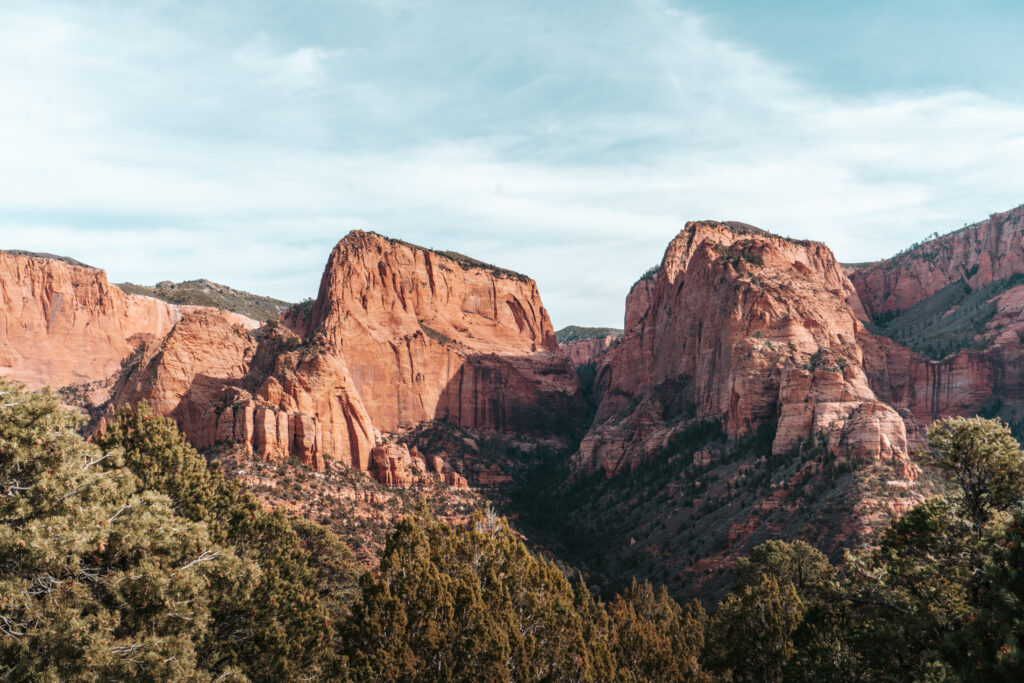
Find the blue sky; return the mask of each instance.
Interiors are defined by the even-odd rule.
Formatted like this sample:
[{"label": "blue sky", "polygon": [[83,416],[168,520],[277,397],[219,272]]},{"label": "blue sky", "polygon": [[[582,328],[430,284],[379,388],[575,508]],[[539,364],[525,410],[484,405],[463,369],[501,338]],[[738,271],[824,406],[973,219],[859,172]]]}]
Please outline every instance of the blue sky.
[{"label": "blue sky", "polygon": [[789,236],[823,240],[845,261],[877,260],[935,231],[944,232],[1024,202],[1024,7],[1020,3],[948,0],[843,3],[637,0],[575,2],[350,0],[334,2],[14,1],[0,4],[0,246],[66,254],[106,269],[111,279],[145,283],[206,277],[235,287],[292,300],[314,295],[330,248],[351,228],[368,229],[435,248],[453,249],[535,277],[555,324],[621,325],[624,296],[632,282],[661,256],[667,242],[692,218],[738,219]]}]

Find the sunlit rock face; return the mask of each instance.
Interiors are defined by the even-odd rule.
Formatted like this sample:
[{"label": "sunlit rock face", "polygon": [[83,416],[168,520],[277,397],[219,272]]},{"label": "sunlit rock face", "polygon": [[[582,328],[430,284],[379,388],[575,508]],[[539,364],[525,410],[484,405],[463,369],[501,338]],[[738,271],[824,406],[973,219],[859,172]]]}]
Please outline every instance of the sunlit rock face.
[{"label": "sunlit rock face", "polygon": [[731,439],[751,433],[763,424],[777,424],[772,453],[786,453],[811,433],[823,430],[848,436],[834,441],[837,449],[872,441],[886,445],[888,457],[907,458],[906,438],[901,419],[855,419],[867,405],[881,405],[869,383],[858,338],[865,314],[855,289],[829,249],[821,243],[787,240],[739,223],[691,222],[669,245],[655,277],[639,282],[627,298],[625,335],[600,364],[595,392],[601,397],[596,417],[574,461],[581,471],[599,468],[611,473],[630,468],[664,446],[678,427],[694,419],[718,419]]}]

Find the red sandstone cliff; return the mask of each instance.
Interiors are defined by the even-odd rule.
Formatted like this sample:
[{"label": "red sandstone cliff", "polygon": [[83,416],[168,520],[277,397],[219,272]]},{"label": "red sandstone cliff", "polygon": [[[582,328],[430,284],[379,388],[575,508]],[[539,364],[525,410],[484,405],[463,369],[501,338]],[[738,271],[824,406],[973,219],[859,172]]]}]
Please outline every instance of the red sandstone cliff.
[{"label": "red sandstone cliff", "polygon": [[572,364],[577,367],[582,365],[595,364],[601,361],[605,355],[619,341],[620,335],[603,335],[605,336],[584,339],[580,339],[560,344],[560,348]]},{"label": "red sandstone cliff", "polygon": [[138,363],[126,368],[115,389],[110,410],[145,399],[163,414],[173,416],[194,445],[203,449],[218,443],[233,443],[267,461],[282,461],[294,458],[322,470],[325,458],[363,470],[369,469],[370,452],[378,435],[353,385],[343,358],[315,344],[304,348],[293,334],[273,324],[260,330],[259,339],[218,311],[186,315],[166,338],[146,349]]},{"label": "red sandstone cliff", "polygon": [[[104,380],[118,372],[123,362],[136,351],[143,342],[161,339],[187,312],[205,310],[195,306],[178,306],[144,296],[129,295],[108,282],[104,271],[64,259],[0,251],[0,373],[35,389],[44,386],[60,387]],[[238,314],[224,313],[226,319],[251,329],[259,324]]]},{"label": "red sandstone cliff", "polygon": [[831,431],[833,448],[853,457],[878,458],[893,463],[902,475],[912,476],[903,422],[892,408],[880,402],[869,385],[858,340],[863,328],[858,319],[864,315],[857,293],[828,248],[818,243],[786,240],[740,224],[692,222],[670,243],[655,277],[637,284],[627,300],[626,329],[622,341],[609,353],[599,369],[596,392],[601,397],[594,424],[581,445],[575,461],[583,471],[601,467],[610,473],[629,468],[665,445],[677,427],[692,419],[719,419],[730,438],[750,433],[762,424],[778,422],[772,453],[785,453],[814,431]]},{"label": "red sandstone cliff", "polygon": [[155,299],[127,295],[107,281],[105,273],[101,270],[56,259],[0,252],[0,373],[35,389],[47,385],[57,387],[106,379],[112,375],[145,337],[160,337],[166,334],[180,317],[180,308]]},{"label": "red sandstone cliff", "polygon": [[[884,400],[897,407],[908,419],[918,442],[924,426],[936,418],[951,415],[974,415],[977,411],[1003,406],[1001,414],[1013,422],[1024,416],[1024,361],[1024,285],[1011,285],[989,298],[992,316],[976,325],[965,342],[971,345],[935,361],[884,337],[861,333],[860,343],[865,352],[865,367],[874,390]],[[989,219],[925,243],[895,257],[852,271],[850,275],[868,314],[885,320],[920,305],[937,307],[936,313],[948,316],[956,310],[956,306],[942,312],[941,290],[962,282],[971,292],[1024,273],[1024,206],[1008,212],[993,214]]]},{"label": "red sandstone cliff", "polygon": [[358,230],[341,241],[331,254],[310,319],[308,339],[344,355],[358,392],[376,427],[387,433],[443,416],[466,429],[563,437],[578,426],[586,411],[573,368],[558,348],[553,329],[533,280],[456,255],[435,252]]},{"label": "red sandstone cliff", "polygon": [[873,318],[907,309],[962,278],[974,289],[1024,271],[1024,205],[1007,212],[994,214],[987,220],[927,242],[901,255],[852,271],[850,277],[864,305],[865,312]]},{"label": "red sandstone cliff", "polygon": [[[218,443],[236,444],[265,460],[297,459],[320,470],[327,459],[363,470],[371,469],[373,447],[383,436],[441,417],[465,429],[564,440],[580,425],[586,410],[572,366],[559,349],[533,280],[455,255],[445,255],[368,233],[352,232],[336,246],[327,265],[315,306],[287,310],[280,322],[253,331],[224,311],[188,311],[165,337],[152,339],[120,373],[108,411],[146,399],[160,412],[174,417],[196,447],[205,448]],[[464,481],[451,471],[445,475],[454,485]],[[406,479],[392,472],[389,479]]]}]

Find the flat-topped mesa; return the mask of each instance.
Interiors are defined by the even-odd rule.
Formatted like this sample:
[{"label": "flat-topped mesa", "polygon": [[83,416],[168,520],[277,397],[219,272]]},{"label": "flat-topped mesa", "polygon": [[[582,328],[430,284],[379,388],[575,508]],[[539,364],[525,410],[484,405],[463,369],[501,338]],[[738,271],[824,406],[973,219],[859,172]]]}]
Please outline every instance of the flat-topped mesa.
[{"label": "flat-topped mesa", "polygon": [[851,271],[850,277],[858,292],[867,314],[874,319],[904,311],[952,284],[964,280],[974,290],[993,282],[1024,272],[1024,204],[1010,211],[992,214],[989,219],[926,242],[894,257]]},{"label": "flat-topped mesa", "polygon": [[422,333],[424,324],[436,333],[480,353],[529,353],[541,351],[555,352],[558,348],[554,332],[534,281],[528,277],[458,255],[430,250],[369,232],[352,231],[336,245],[325,269],[310,323],[311,333],[325,337],[331,344],[343,343],[351,319],[355,318],[368,330],[389,336]]},{"label": "flat-topped mesa", "polygon": [[23,383],[31,390],[45,386],[60,387],[104,380],[119,370],[123,360],[133,353],[143,338],[158,338],[166,335],[181,316],[182,308],[152,298],[128,295],[109,283],[104,271],[80,264],[72,259],[25,252],[0,252],[0,374]]},{"label": "flat-topped mesa", "polygon": [[308,325],[308,340],[343,355],[361,399],[377,428],[387,433],[437,418],[446,418],[465,429],[561,436],[579,425],[586,411],[575,373],[560,349],[533,279],[457,255],[433,251],[371,233],[354,231],[341,240],[331,254]]},{"label": "flat-topped mesa", "polygon": [[[785,453],[814,431],[847,432],[846,437],[833,439],[834,447],[861,456],[869,451],[901,461],[906,458],[906,440],[901,419],[892,409],[878,402],[867,381],[857,340],[860,306],[856,292],[830,250],[821,243],[788,240],[744,225],[702,221],[689,223],[669,245],[655,275],[636,284],[627,300],[625,337],[608,354],[598,370],[596,393],[601,398],[595,420],[575,460],[582,470],[601,467],[610,473],[630,468],[664,446],[677,428],[692,419],[718,419],[731,439],[753,432],[762,424],[778,423],[772,453]],[[875,449],[860,448],[873,440]]]}]

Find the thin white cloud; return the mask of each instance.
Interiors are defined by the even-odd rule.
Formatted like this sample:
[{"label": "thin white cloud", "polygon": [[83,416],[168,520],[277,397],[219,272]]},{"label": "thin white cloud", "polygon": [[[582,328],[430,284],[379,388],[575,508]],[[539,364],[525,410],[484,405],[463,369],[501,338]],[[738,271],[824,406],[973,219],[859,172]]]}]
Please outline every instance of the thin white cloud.
[{"label": "thin white cloud", "polygon": [[243,67],[270,85],[291,93],[318,88],[328,82],[331,63],[354,51],[343,49],[326,49],[314,46],[305,46],[287,50],[275,50],[266,34],[261,34],[234,53],[235,60]]},{"label": "thin white cloud", "polygon": [[[151,281],[204,276],[282,298],[313,296],[330,246],[351,228],[368,228],[430,246],[455,249],[535,276],[556,324],[620,324],[625,292],[688,218],[740,219],[780,233],[827,241],[844,261],[878,259],[924,236],[1017,204],[1024,198],[1024,107],[970,92],[886,93],[858,99],[826,97],[763,55],[710,34],[703,20],[652,0],[617,9],[601,6],[590,13],[514,12],[501,3],[436,17],[415,14],[416,6],[388,2],[381,25],[371,2],[352,22],[366,25],[343,41],[273,32],[274,27],[212,16],[174,23],[147,5],[124,19],[130,29],[114,34],[111,10],[41,2],[18,12],[0,7],[0,246],[61,252],[108,269],[113,280]],[[223,25],[232,30],[205,32],[194,27]]]}]

